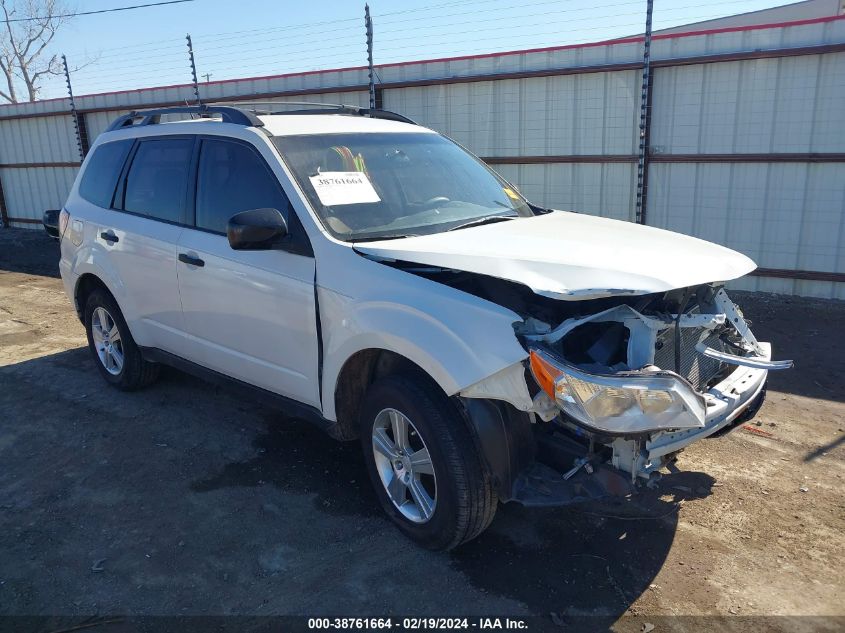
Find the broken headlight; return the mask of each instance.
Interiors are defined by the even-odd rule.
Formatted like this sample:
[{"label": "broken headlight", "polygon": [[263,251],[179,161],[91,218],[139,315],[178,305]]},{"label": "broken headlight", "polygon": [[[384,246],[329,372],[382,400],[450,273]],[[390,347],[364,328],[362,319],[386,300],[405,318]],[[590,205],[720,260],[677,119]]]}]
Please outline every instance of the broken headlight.
[{"label": "broken headlight", "polygon": [[643,372],[625,372],[613,375],[601,375],[584,372],[537,349],[530,351],[530,367],[535,379],[544,392],[554,400],[563,412],[588,427],[608,433],[636,433],[670,429],[704,427],[706,407],[703,397],[675,373],[665,371]]}]

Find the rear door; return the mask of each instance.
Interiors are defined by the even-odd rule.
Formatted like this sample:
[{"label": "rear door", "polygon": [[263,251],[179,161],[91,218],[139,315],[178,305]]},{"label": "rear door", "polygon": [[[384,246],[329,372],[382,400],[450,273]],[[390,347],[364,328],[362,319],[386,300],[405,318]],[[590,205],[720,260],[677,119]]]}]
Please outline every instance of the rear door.
[{"label": "rear door", "polygon": [[187,221],[188,180],[196,141],[195,137],[157,136],[136,141],[118,185],[113,204],[114,210],[103,216],[96,238],[106,250],[124,288],[130,308],[125,315],[138,345],[159,348],[181,356],[188,352],[176,274],[177,260],[177,243]]},{"label": "rear door", "polygon": [[315,264],[313,256],[281,250],[237,251],[230,247],[225,233],[228,220],[238,212],[261,208],[275,208],[283,213],[293,233],[301,228],[284,190],[264,159],[251,144],[233,139],[203,138],[200,145],[197,170],[195,204],[195,226],[184,231],[179,242],[178,280],[186,329],[201,356],[199,362],[209,368],[251,384],[319,408],[318,351],[314,286]]}]

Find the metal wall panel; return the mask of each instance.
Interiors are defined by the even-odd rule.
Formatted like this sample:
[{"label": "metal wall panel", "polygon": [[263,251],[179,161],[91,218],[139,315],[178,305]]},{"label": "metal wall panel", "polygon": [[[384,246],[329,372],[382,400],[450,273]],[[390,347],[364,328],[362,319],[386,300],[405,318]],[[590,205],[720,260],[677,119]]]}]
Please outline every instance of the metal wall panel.
[{"label": "metal wall panel", "polygon": [[842,152],[845,148],[845,127],[842,116],[845,99],[845,53],[826,54],[673,67],[655,69],[654,76],[651,145],[655,153],[752,153],[775,152]]},{"label": "metal wall panel", "polygon": [[97,137],[118,117],[128,113],[131,110],[120,110],[116,111],[92,112],[85,114],[86,123],[90,144],[93,145]]},{"label": "metal wall panel", "polygon": [[0,116],[7,117],[11,117],[21,115],[28,115],[53,112],[70,112],[69,98],[58,98],[56,99],[49,99],[33,102],[24,102],[16,104],[6,104],[0,105]]},{"label": "metal wall panel", "polygon": [[638,89],[638,71],[622,71],[524,79],[517,79],[390,89],[384,90],[384,108],[402,113],[420,123],[446,134],[481,156],[565,155],[570,154],[632,154],[635,150]]},{"label": "metal wall panel", "polygon": [[624,220],[633,220],[633,203],[636,192],[636,165],[608,163],[601,164],[569,163],[565,164],[524,165],[493,165],[494,170],[516,186],[522,194],[532,202],[543,207],[573,211]]},{"label": "metal wall panel", "polygon": [[[845,272],[845,164],[768,163],[720,164],[674,164],[654,163],[650,172],[648,222],[652,225],[696,236],[745,253],[763,268]],[[744,288],[787,293],[810,292],[815,296],[844,298],[842,284],[776,279],[751,278],[741,284]]]},{"label": "metal wall panel", "polygon": [[[440,78],[498,72],[535,70],[641,61],[642,44],[636,41],[619,43],[579,45],[527,52],[474,56],[438,61],[425,61],[378,66],[378,72],[382,82]],[[789,46],[807,46],[845,41],[845,19],[822,23],[691,36],[656,37],[652,46],[652,59],[659,60],[697,55],[759,50]],[[224,97],[282,91],[293,91],[348,86],[367,85],[367,71],[364,66],[347,69],[311,72],[201,84],[200,89],[205,101]],[[77,108],[87,110],[118,107],[133,107],[166,101],[193,102],[193,87],[189,84],[177,86],[77,96]],[[51,99],[43,101],[0,106],[0,117],[69,110],[68,99]]]},{"label": "metal wall panel", "polygon": [[200,84],[201,95],[206,102],[221,98],[241,95],[262,94],[272,92],[291,92],[320,89],[331,87],[358,86],[367,84],[367,68],[359,67],[347,70],[325,71],[301,73],[297,73],[281,76],[222,82],[211,82],[207,84]]},{"label": "metal wall panel", "polygon": [[0,120],[0,163],[32,163],[80,161],[80,157],[72,118],[69,114],[65,117],[44,117],[10,120]]},{"label": "metal wall panel", "polygon": [[641,61],[642,44],[638,42],[626,42],[618,44],[564,47],[556,50],[541,50],[534,52],[463,57],[439,61],[391,64],[378,67],[379,76],[382,82],[392,82],[511,72],[515,72],[624,63]]},{"label": "metal wall panel", "polygon": [[[654,73],[651,143],[654,153],[698,154],[845,152],[845,53],[823,54],[657,68]],[[746,253],[767,268],[845,272],[845,163],[674,163],[652,162],[650,169],[648,223],[716,241]],[[383,87],[384,105],[449,135],[483,157],[633,155],[637,151],[639,69],[545,77],[505,79],[399,88]],[[629,162],[568,162],[552,164],[499,164],[494,167],[537,204],[630,220],[634,214],[636,166]],[[642,43],[632,41],[379,66],[378,77],[385,83],[635,63],[641,61]],[[0,163],[72,162],[78,160],[75,135],[66,98],[0,107]],[[651,49],[654,60],[845,43],[845,19],[810,24],[672,37],[656,36]],[[204,101],[279,92],[305,91],[301,95],[257,100],[335,102],[367,106],[368,92],[354,88],[367,84],[365,67],[199,84]],[[44,209],[62,204],[77,169],[0,169],[10,217],[39,218]],[[91,142],[121,113],[150,104],[194,102],[193,86],[182,85],[77,97],[77,106],[84,110]],[[733,285],[750,289],[845,299],[845,283],[750,277]],[[61,116],[3,120],[14,115],[33,116],[53,112]]]},{"label": "metal wall panel", "polygon": [[78,168],[52,168],[3,169],[1,174],[3,190],[10,217],[35,219],[40,220],[45,210],[61,208],[65,202],[76,175]]},{"label": "metal wall panel", "polygon": [[[343,104],[367,107],[369,96],[367,91],[351,91],[349,92],[337,92],[313,94],[300,96],[265,98],[259,99],[263,103],[274,103],[304,101],[318,103],[326,103]],[[118,117],[131,111],[124,110],[97,112],[90,112],[85,115],[88,132],[91,143]],[[234,105],[252,103],[256,100],[228,101],[225,105]]]},{"label": "metal wall panel", "polygon": [[[369,107],[369,93],[366,91],[350,91],[348,92],[335,92],[308,94],[301,96],[277,97],[260,99],[260,103],[284,103],[307,102],[333,104],[341,104],[362,107]],[[227,105],[236,105],[240,103],[254,103],[254,101],[247,100],[239,101],[227,102]]]},{"label": "metal wall panel", "polygon": [[652,44],[652,59],[656,60],[688,57],[702,55],[711,55],[735,51],[751,51],[773,49],[785,47],[800,47],[845,42],[845,19],[808,24],[734,31],[684,36],[656,36]]}]

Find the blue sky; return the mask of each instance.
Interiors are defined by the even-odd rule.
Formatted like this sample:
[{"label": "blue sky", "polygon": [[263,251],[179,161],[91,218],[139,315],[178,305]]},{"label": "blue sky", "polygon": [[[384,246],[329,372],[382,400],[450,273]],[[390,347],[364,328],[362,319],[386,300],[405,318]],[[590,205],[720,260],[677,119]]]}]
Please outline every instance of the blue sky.
[{"label": "blue sky", "polygon": [[[363,21],[364,1],[324,0],[313,2],[281,0],[197,0],[189,3],[75,18],[55,38],[53,49],[68,56],[71,65],[91,62],[72,77],[76,94],[82,94],[189,82],[184,34],[192,34],[199,74],[210,73],[213,80],[366,64]],[[389,62],[588,42],[643,32],[645,0],[374,0],[369,3],[374,18],[376,64]],[[654,15],[655,29],[786,4],[769,0],[656,0]],[[76,7],[83,11],[140,3],[136,0],[75,0]],[[64,96],[63,82],[54,80],[44,87],[43,98]]]}]

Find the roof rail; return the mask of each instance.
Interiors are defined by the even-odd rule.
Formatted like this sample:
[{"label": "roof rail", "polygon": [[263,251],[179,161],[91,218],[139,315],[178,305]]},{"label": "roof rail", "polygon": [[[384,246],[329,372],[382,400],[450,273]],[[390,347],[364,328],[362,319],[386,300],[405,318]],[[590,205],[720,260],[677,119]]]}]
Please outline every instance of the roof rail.
[{"label": "roof rail", "polygon": [[[314,102],[252,102],[240,103],[238,108],[258,115],[298,115],[321,114],[332,113],[344,115],[364,116],[366,117],[397,121],[417,125],[416,122],[400,114],[386,110],[365,108],[351,105]],[[306,106],[303,108],[288,110],[277,110],[277,106]]]},{"label": "roof rail", "polygon": [[[162,115],[173,114],[196,114],[203,118],[207,118],[214,114],[219,114],[224,122],[246,126],[261,127],[265,124],[252,112],[235,107],[202,104],[195,106],[183,106],[159,108],[146,110],[133,111],[114,120],[106,131],[113,131],[127,127],[148,125],[159,123]],[[136,119],[140,119],[139,123],[135,123]]]},{"label": "roof rail", "polygon": [[367,117],[403,122],[418,125],[415,121],[403,115],[391,111],[380,109],[360,108],[360,114]]}]

